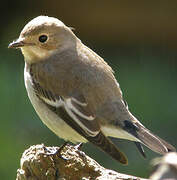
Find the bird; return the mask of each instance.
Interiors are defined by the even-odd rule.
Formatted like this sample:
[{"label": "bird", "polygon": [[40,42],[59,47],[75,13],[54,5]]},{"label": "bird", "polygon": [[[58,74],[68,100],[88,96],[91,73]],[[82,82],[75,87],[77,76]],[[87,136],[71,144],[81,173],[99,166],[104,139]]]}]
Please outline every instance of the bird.
[{"label": "bird", "polygon": [[128,164],[127,156],[112,142],[111,137],[133,141],[140,152],[144,157],[146,156],[142,145],[146,146],[153,151],[160,154],[164,154],[170,151],[177,151],[174,147],[150,131],[130,112],[127,104],[123,97],[119,84],[114,75],[114,72],[107,62],[92,50],[82,43],[82,41],[74,34],[73,29],[67,26],[57,18],[42,15],[33,19],[25,25],[20,34],[18,39],[9,44],[9,48],[21,49],[25,61],[24,76],[25,85],[29,99],[38,115],[45,125],[58,136],[66,141],[74,143],[83,143],[90,142],[108,154],[114,159],[123,164]]}]

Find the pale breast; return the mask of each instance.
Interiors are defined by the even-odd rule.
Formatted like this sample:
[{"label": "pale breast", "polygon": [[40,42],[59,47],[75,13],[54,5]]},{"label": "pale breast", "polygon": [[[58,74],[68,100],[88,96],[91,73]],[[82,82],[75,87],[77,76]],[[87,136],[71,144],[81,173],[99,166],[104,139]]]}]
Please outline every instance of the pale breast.
[{"label": "pale breast", "polygon": [[24,73],[25,85],[25,86],[27,90],[28,96],[35,110],[40,118],[47,127],[52,130],[55,134],[61,138],[62,138],[67,141],[68,140],[74,143],[77,142],[86,142],[87,140],[83,137],[80,135],[63,121],[59,116],[47,107],[45,103],[43,103],[41,99],[39,99],[35,93],[32,85],[32,81],[30,73],[28,71],[27,65],[25,65]]}]

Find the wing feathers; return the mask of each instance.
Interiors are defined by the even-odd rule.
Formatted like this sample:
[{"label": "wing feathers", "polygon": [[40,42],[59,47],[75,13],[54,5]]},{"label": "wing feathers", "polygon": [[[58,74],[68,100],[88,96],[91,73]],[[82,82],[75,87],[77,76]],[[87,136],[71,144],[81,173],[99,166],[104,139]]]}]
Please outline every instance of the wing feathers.
[{"label": "wing feathers", "polygon": [[75,113],[79,116],[85,119],[90,121],[95,119],[94,118],[94,117],[90,115],[90,116],[85,115],[85,114],[80,111],[78,110],[80,109],[77,109],[73,102],[77,103],[77,105],[84,106],[86,106],[86,103],[81,103],[77,100],[74,98],[69,98],[66,100],[66,104],[68,108],[69,108]]},{"label": "wing feathers", "polygon": [[81,102],[75,98],[74,97],[66,98],[60,97],[62,96],[55,95],[51,92],[41,87],[40,84],[33,79],[33,86],[37,96],[47,104],[54,107],[58,108],[62,106],[63,106],[72,119],[89,135],[87,136],[96,136],[99,132],[100,128],[98,124],[93,116],[88,110],[87,104],[85,102]]},{"label": "wing feathers", "polygon": [[137,141],[134,142],[137,148],[143,157],[146,158],[146,153],[145,155],[144,149],[141,144],[140,142],[135,142]]},{"label": "wing feathers", "polygon": [[112,158],[117,160],[118,161],[123,164],[128,164],[128,161],[125,155],[112,143],[113,142],[108,139],[108,138],[104,136],[102,132],[100,130],[99,134],[98,134],[94,137],[87,137],[87,139],[95,145],[99,147],[100,149],[109,154]]},{"label": "wing feathers", "polygon": [[101,131],[95,136],[88,136],[82,128],[76,123],[72,120],[68,113],[67,113],[65,108],[61,106],[60,108],[55,108],[49,105],[47,105],[50,109],[60,116],[60,118],[61,118],[70,126],[81,135],[87,139],[90,142],[97,146],[102,150],[107,153],[114,159],[115,159],[121,163],[124,164],[128,164],[128,161],[125,155],[106,137],[105,137]]},{"label": "wing feathers", "polygon": [[69,98],[65,98],[58,96],[54,95],[49,91],[44,90],[39,84],[35,87],[37,95],[48,107],[50,109],[54,112],[61,118],[71,127],[77,132],[88,140],[92,143],[97,146],[105,152],[109,154],[110,156],[118,161],[123,164],[128,164],[128,161],[125,155],[105,136],[103,134],[100,130],[100,128],[96,120],[93,115],[89,112],[87,105],[85,102],[81,102],[75,98],[73,97]]},{"label": "wing feathers", "polygon": [[[95,124],[89,120],[94,120],[95,119],[90,116],[88,117],[80,112],[72,105],[71,101],[72,100],[68,98],[68,99],[65,100],[64,105],[66,111],[75,122],[77,124],[90,136],[95,136],[99,133],[99,129],[97,130],[95,129],[93,125]],[[91,118],[93,119],[90,119]]]}]

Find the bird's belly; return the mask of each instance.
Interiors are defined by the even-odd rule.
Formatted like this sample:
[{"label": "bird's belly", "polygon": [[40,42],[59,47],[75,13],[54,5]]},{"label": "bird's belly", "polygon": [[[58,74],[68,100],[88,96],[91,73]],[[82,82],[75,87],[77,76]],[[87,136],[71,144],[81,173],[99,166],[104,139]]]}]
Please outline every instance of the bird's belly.
[{"label": "bird's belly", "polygon": [[68,140],[74,143],[79,142],[86,142],[87,140],[83,137],[80,135],[73,129],[68,125],[56,114],[45,105],[36,95],[32,86],[32,82],[30,74],[26,71],[26,67],[24,73],[25,80],[25,84],[29,98],[32,104],[38,115],[45,125],[50,129],[58,136],[61,138],[62,138],[67,141]]}]

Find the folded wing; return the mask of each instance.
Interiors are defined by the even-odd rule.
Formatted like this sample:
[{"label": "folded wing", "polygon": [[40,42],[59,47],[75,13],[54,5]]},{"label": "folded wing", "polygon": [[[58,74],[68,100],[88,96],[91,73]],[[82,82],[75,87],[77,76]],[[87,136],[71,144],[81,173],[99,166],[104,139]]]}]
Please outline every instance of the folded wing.
[{"label": "folded wing", "polygon": [[[37,83],[33,82],[36,94],[48,107],[50,109],[55,113],[77,132],[85,138],[92,143],[97,146],[105,152],[109,154],[110,156],[118,161],[123,164],[128,164],[127,158],[126,157],[112,142],[112,141],[107,138],[101,131],[97,120],[93,113],[92,114],[87,105],[87,102],[83,101],[84,97],[82,97],[82,95],[77,96],[77,99],[73,96],[69,97],[66,98],[58,95],[56,95],[51,92],[44,89]],[[79,97],[81,97],[81,99],[78,98]]]}]

